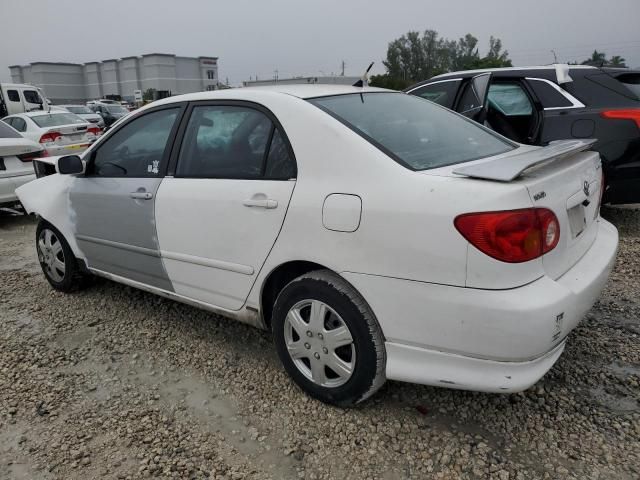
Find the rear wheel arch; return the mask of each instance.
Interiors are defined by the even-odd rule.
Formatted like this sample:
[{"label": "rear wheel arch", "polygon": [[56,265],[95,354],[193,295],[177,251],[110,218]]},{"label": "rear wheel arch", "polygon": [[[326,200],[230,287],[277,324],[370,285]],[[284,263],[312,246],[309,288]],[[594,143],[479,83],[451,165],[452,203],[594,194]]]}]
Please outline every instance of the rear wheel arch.
[{"label": "rear wheel arch", "polygon": [[288,283],[303,274],[316,270],[333,270],[315,262],[300,260],[294,260],[279,265],[270,272],[263,283],[260,296],[260,305],[264,323],[267,329],[271,330],[271,320],[273,309],[277,296]]}]

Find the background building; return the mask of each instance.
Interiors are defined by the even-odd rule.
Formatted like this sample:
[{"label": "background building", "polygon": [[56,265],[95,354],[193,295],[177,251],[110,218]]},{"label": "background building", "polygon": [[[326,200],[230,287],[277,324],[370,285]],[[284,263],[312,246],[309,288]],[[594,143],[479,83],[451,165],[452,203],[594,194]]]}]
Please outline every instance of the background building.
[{"label": "background building", "polygon": [[275,79],[251,81],[244,81],[242,85],[246,87],[255,86],[260,86],[280,84],[329,84],[352,85],[362,77],[350,76],[315,76],[313,77],[298,77],[283,79]]},{"label": "background building", "polygon": [[47,96],[54,104],[77,103],[112,95],[119,95],[125,100],[134,101],[134,90],[143,90],[154,89],[162,96],[216,89],[218,84],[218,57],[182,57],[170,54],[152,53],[138,57],[134,56],[86,63],[35,62],[24,66],[15,65],[9,67],[13,83],[28,83],[42,88]]}]

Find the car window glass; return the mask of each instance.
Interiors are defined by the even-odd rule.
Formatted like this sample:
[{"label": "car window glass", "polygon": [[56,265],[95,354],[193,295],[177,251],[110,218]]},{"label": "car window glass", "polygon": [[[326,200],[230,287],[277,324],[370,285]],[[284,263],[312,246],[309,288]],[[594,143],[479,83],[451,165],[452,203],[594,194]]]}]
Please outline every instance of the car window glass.
[{"label": "car window glass", "polygon": [[415,170],[422,170],[460,163],[503,153],[513,149],[515,146],[493,133],[482,128],[472,121],[434,104],[404,93],[365,93],[320,97],[309,100],[346,125],[405,167]]},{"label": "car window glass", "polygon": [[33,116],[31,118],[39,127],[46,128],[56,126],[65,125],[84,124],[87,122],[80,117],[74,114],[69,112],[70,113],[56,113]]},{"label": "car window glass", "polygon": [[516,83],[492,83],[489,88],[488,98],[489,106],[508,116],[520,116],[532,114],[532,106],[529,98],[520,85]]},{"label": "car window glass", "polygon": [[472,87],[472,81],[468,81],[465,87],[458,106],[457,111],[462,112],[466,112],[474,109],[480,107],[482,102],[478,97],[475,91]]},{"label": "car window glass", "polygon": [[100,145],[94,155],[90,173],[99,176],[120,176],[139,177],[160,176],[160,167],[171,131],[178,115],[179,108],[172,108],[149,113],[134,120],[115,132]]},{"label": "car window glass", "polygon": [[560,92],[551,85],[549,85],[546,81],[533,79],[528,79],[528,83],[536,96],[544,108],[555,108],[570,107],[574,104],[568,99]]},{"label": "car window glass", "polygon": [[625,86],[629,90],[635,95],[635,99],[640,100],[640,73],[624,73],[614,77]]},{"label": "car window glass", "polygon": [[37,91],[33,90],[24,90],[23,93],[26,102],[34,104],[37,104],[42,103],[40,96]]},{"label": "car window glass", "polygon": [[412,94],[421,97],[439,104],[448,108],[452,107],[458,89],[461,81],[459,79],[454,81],[448,81],[433,83],[435,84],[426,85],[410,92]]},{"label": "car window glass", "polygon": [[235,106],[195,106],[185,132],[177,168],[177,176],[199,177],[254,178],[261,177],[266,148],[270,135],[272,124],[268,117],[260,111],[245,107]]},{"label": "car window glass", "polygon": [[6,119],[4,122],[0,122],[0,138],[21,138],[21,135],[15,130],[6,124]]},{"label": "car window glass", "polygon": [[265,177],[269,179],[289,179],[296,177],[296,165],[294,160],[289,153],[287,145],[279,129],[275,129],[270,147],[266,165]]},{"label": "car window glass", "polygon": [[7,90],[7,95],[9,100],[13,102],[19,102],[20,100],[19,95],[17,90]]},{"label": "car window glass", "polygon": [[20,132],[25,132],[27,128],[27,125],[25,120],[21,118],[17,117],[14,117],[12,124],[11,124],[13,128]]}]

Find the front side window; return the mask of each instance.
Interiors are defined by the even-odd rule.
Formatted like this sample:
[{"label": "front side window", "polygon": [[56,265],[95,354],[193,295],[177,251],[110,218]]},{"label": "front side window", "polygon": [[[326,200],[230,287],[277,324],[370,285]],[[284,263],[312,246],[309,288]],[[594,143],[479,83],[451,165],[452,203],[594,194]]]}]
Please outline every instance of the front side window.
[{"label": "front side window", "polygon": [[452,80],[450,81],[441,81],[418,88],[410,92],[412,94],[421,97],[439,104],[448,108],[452,108],[461,80]]},{"label": "front side window", "polygon": [[310,101],[355,131],[399,163],[412,170],[422,170],[460,163],[503,153],[514,149],[515,145],[478,126],[473,122],[430,102],[414,96],[401,93],[363,93],[314,98]]},{"label": "front side window", "polygon": [[154,177],[160,175],[161,164],[164,158],[168,140],[181,108],[172,108],[152,112],[135,119],[116,131],[99,146],[93,156],[89,171],[90,175],[114,177],[124,176],[131,177]]},{"label": "front side window", "polygon": [[7,90],[7,95],[9,100],[13,102],[19,102],[20,100],[20,98],[17,90]]},{"label": "front side window", "polygon": [[34,104],[39,104],[43,103],[43,102],[40,96],[37,91],[33,90],[25,90],[23,91],[24,97],[26,102]]},{"label": "front side window", "polygon": [[260,178],[263,174],[263,166],[273,125],[270,119],[263,113],[255,109],[239,106],[194,106],[185,132],[176,174],[183,177],[234,178]]}]

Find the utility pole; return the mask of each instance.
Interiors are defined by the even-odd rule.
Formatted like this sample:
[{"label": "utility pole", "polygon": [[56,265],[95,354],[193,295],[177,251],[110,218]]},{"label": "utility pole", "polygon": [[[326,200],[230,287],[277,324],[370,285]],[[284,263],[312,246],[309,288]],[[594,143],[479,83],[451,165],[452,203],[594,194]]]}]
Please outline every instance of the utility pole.
[{"label": "utility pole", "polygon": [[341,65],[341,76],[344,76],[345,74],[345,66],[346,64],[344,60],[342,60]]},{"label": "utility pole", "polygon": [[554,62],[555,64],[559,63],[557,61],[557,56],[555,50],[552,49],[550,50],[554,57]]},{"label": "utility pole", "polygon": [[274,72],[274,79],[277,83],[278,79],[278,69],[275,69]]}]

